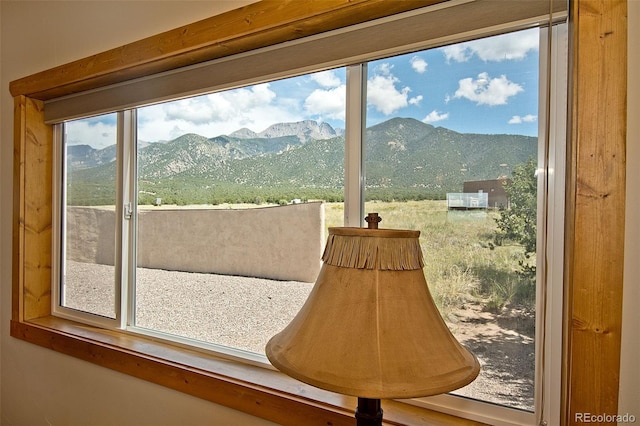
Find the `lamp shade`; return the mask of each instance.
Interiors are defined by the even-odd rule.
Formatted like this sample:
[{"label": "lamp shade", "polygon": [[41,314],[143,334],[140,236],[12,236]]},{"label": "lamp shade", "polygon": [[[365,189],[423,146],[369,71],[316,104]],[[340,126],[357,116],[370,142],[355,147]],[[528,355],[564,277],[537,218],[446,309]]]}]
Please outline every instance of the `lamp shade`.
[{"label": "lamp shade", "polygon": [[321,270],[311,293],[299,312],[285,329],[271,338],[266,347],[266,355],[274,366],[286,374],[310,385],[344,394],[367,398],[406,398],[439,394],[465,386],[477,377],[480,367],[475,356],[458,343],[442,319],[432,299],[422,270],[423,264],[418,231],[356,228],[330,228]]}]

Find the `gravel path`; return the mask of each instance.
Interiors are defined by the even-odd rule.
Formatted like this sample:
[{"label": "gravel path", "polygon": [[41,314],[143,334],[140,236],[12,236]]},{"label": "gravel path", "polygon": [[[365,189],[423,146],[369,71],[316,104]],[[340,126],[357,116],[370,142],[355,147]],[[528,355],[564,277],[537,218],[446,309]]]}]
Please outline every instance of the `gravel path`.
[{"label": "gravel path", "polygon": [[138,279],[136,322],[138,326],[162,331],[196,339],[264,354],[264,346],[271,337],[282,330],[293,318],[302,306],[314,284],[289,281],[278,281],[256,278],[145,269],[139,270]]},{"label": "gravel path", "polygon": [[[137,268],[136,321],[137,326],[263,354],[265,345],[270,337],[282,330],[292,319],[302,306],[314,284],[291,281],[279,281],[255,278]],[[114,299],[113,283],[114,267],[68,261],[67,266],[66,306],[112,317],[111,307]]]}]

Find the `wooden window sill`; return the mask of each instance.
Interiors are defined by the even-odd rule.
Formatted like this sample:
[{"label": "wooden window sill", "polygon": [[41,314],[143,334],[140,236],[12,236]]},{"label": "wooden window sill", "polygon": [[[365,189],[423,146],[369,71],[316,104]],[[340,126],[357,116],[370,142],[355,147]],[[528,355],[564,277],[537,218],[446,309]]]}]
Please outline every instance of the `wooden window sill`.
[{"label": "wooden window sill", "polygon": [[[148,338],[117,331],[102,329],[51,316],[25,322],[11,321],[11,336],[28,342],[145,380],[284,425],[355,425],[354,412],[357,399],[314,388],[273,370],[218,358],[199,351]],[[385,425],[478,425],[483,424],[394,401],[383,401]]]}]

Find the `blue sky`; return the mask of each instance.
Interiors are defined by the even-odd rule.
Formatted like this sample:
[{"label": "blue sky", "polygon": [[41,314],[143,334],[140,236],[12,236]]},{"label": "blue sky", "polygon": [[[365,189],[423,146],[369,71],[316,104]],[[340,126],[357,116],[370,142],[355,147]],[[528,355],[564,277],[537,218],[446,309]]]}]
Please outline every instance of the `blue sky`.
[{"label": "blue sky", "polygon": [[[538,29],[532,29],[374,61],[368,64],[367,105],[367,127],[395,117],[409,117],[464,133],[503,133],[536,136],[538,124]],[[138,112],[138,139],[146,141],[170,140],[186,133],[195,133],[208,137],[230,133],[244,127],[259,133],[273,123],[307,120],[325,121],[337,128],[344,128],[345,94],[345,69],[341,68],[142,108]],[[111,115],[71,122],[68,126],[68,140],[69,144],[88,143],[96,147],[105,147],[115,142],[115,117]]]}]

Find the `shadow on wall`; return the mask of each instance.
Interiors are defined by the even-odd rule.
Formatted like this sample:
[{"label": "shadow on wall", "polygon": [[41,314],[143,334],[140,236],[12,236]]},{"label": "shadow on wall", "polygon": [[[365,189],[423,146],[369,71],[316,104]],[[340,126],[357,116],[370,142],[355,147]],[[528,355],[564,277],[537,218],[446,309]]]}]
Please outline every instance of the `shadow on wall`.
[{"label": "shadow on wall", "polygon": [[[324,241],[324,202],[313,202],[291,205],[239,210],[229,209],[204,209],[140,210],[138,214],[138,247],[137,266],[146,268],[246,276],[283,280],[314,282],[319,272]],[[74,261],[113,265],[115,256],[115,210],[101,207],[68,207],[66,221],[67,225],[67,258]]]}]

